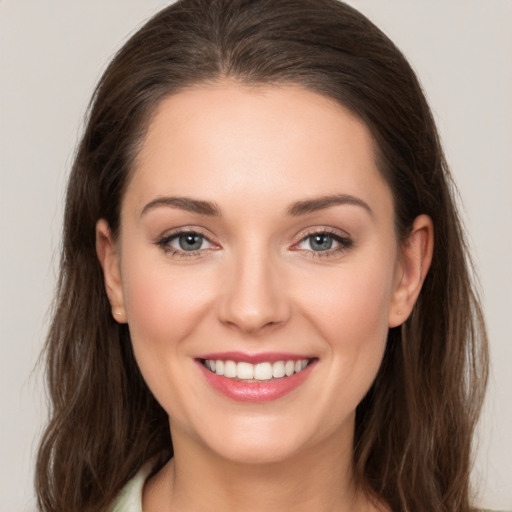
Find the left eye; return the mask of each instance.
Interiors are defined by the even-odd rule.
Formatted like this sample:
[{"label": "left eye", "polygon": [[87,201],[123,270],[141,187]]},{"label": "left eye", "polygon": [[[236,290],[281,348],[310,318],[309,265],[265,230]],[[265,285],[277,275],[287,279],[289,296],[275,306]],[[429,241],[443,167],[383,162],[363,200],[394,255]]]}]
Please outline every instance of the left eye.
[{"label": "left eye", "polygon": [[299,244],[299,249],[311,250],[317,252],[321,252],[339,248],[341,246],[345,245],[345,241],[342,237],[329,233],[321,232],[323,233],[316,233],[309,235],[302,240]]}]

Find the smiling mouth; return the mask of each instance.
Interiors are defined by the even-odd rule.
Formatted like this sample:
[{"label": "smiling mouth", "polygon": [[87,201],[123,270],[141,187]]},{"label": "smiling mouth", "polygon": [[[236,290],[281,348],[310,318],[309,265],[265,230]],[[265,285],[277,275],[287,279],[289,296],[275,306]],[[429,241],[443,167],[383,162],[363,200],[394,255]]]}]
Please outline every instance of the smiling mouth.
[{"label": "smiling mouth", "polygon": [[253,382],[269,381],[286,378],[303,371],[308,365],[312,363],[313,359],[288,360],[284,360],[272,362],[261,362],[254,364],[243,361],[236,362],[231,360],[209,359],[200,359],[203,366],[216,375],[223,376],[229,379],[240,381]]}]

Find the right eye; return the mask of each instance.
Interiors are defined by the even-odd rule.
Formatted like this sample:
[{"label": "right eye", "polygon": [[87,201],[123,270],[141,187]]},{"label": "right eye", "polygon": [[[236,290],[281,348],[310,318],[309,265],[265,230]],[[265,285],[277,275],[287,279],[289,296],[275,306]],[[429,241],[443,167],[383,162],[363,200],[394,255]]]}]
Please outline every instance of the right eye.
[{"label": "right eye", "polygon": [[214,245],[203,235],[194,231],[183,231],[163,237],[157,243],[165,252],[180,256],[186,256],[194,254],[204,250],[214,248]]}]

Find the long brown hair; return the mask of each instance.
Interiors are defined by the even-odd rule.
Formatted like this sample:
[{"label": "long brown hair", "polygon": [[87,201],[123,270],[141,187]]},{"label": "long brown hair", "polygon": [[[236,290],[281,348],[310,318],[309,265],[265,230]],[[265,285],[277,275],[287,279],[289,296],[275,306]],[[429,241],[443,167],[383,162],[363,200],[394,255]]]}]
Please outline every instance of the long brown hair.
[{"label": "long brown hair", "polygon": [[164,97],[195,84],[230,79],[245,84],[295,84],[337,100],[367,123],[376,142],[378,167],[393,192],[397,235],[404,241],[417,214],[429,214],[435,227],[435,246],[432,265],[412,314],[403,326],[390,329],[384,360],[375,382],[357,409],[353,463],[356,481],[371,495],[387,502],[393,511],[468,512],[471,499],[469,483],[472,434],[482,401],[487,375],[487,342],[481,310],[471,278],[471,263],[453,196],[453,185],[430,110],[414,73],[397,47],[377,28],[355,9],[335,0],[181,0],[158,13],[129,40],[112,61],[97,86],[68,183],[60,273],[51,327],[46,344],[47,380],[51,402],[51,417],[39,450],[36,475],[38,501],[41,511],[83,512],[104,510],[122,487],[150,457],[157,460],[155,472],[173,455],[167,416],[146,387],[133,356],[128,328],[112,319],[95,250],[95,225],[99,218],[106,219],[114,235],[118,234],[120,205],[134,159],[155,108]]}]

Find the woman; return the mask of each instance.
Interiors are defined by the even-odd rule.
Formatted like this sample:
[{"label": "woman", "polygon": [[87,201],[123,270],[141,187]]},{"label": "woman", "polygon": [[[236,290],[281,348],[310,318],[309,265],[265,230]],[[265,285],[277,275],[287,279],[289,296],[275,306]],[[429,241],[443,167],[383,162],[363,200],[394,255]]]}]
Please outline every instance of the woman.
[{"label": "woman", "polygon": [[61,271],[55,313],[47,344],[48,378],[54,411],[40,448],[36,479],[41,510],[159,510],[362,510],[471,511],[469,480],[472,433],[482,400],[487,372],[486,336],[478,300],[470,281],[465,242],[451,194],[451,180],[431,115],[415,75],[396,47],[360,13],[335,0],[182,0],[161,11],[128,41],[107,69],[96,90],[68,186]]}]

